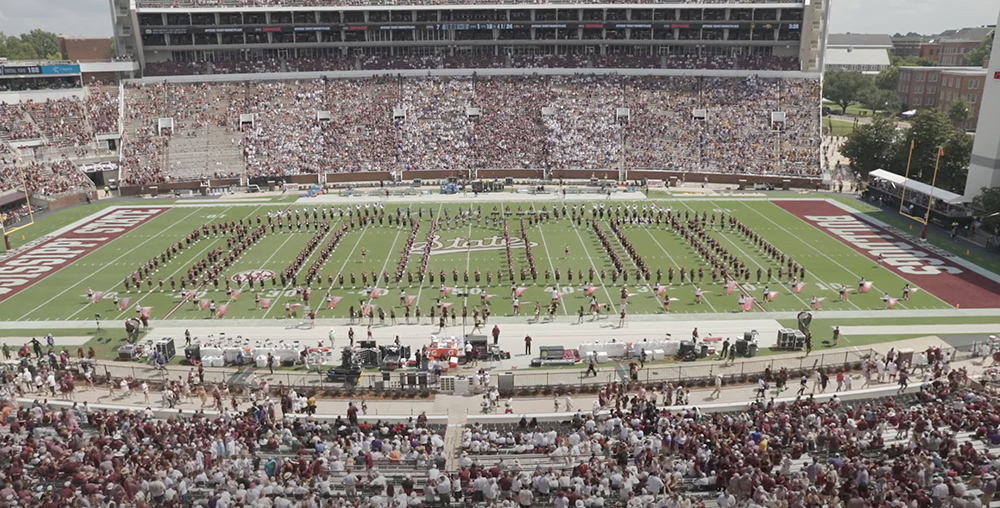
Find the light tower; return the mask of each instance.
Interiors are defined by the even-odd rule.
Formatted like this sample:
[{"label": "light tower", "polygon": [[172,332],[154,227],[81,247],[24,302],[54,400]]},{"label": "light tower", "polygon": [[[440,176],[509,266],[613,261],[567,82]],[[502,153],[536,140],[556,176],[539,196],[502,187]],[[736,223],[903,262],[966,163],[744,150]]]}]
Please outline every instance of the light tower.
[{"label": "light tower", "polygon": [[986,76],[975,140],[970,159],[970,163],[964,197],[970,200],[981,193],[982,188],[1000,186],[1000,117],[997,113],[1000,109],[1000,44],[994,44],[989,62],[989,69]]}]

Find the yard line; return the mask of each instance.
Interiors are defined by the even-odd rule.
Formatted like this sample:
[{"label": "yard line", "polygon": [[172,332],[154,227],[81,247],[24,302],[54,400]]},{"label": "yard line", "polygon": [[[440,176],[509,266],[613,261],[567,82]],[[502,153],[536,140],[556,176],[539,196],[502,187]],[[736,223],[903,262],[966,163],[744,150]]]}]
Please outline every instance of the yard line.
[{"label": "yard line", "polygon": [[[680,267],[669,253],[655,237],[649,230],[648,228],[641,228],[644,230],[666,255],[670,262],[675,266]],[[703,302],[704,301],[709,304],[713,312],[717,312],[717,310],[708,298],[703,298]],[[657,300],[659,301],[659,297],[657,296]],[[700,287],[696,285],[695,288]]]},{"label": "yard line", "polygon": [[[46,306],[53,301],[78,286],[85,281],[93,277],[105,269],[111,266],[134,251],[140,248],[147,243],[158,236],[152,236],[140,243],[117,258],[105,264],[100,268],[94,271],[88,276],[80,280],[75,284],[68,287],[48,300],[21,316],[16,320],[21,320],[38,310]],[[177,222],[182,222],[199,211],[197,209]],[[160,217],[168,215],[165,213],[153,219],[153,221]],[[125,235],[117,240],[126,238],[129,235]],[[148,225],[152,223],[151,221],[144,225]],[[93,251],[97,253],[100,249]],[[84,307],[88,309],[89,305]],[[114,286],[108,290],[109,292]]]},{"label": "yard line", "polygon": [[[762,269],[766,269],[767,267],[763,265],[756,259],[739,245],[737,240],[733,240],[727,237],[723,231],[721,235],[734,247],[747,256],[748,259]],[[750,297],[755,299],[751,291],[745,289],[736,277],[734,277],[734,280],[743,292],[744,290]],[[796,298],[808,308],[811,306],[807,303],[793,291],[792,295]],[[697,217],[698,212],[693,208],[689,206],[686,202],[681,201],[681,204],[693,212],[694,212]],[[756,302],[758,307],[768,313],[768,310],[763,307],[763,304],[769,302]],[[709,202],[713,207],[717,206],[714,202],[710,201]],[[780,280],[778,282],[778,288],[783,286]],[[724,284],[727,281],[723,280]]]},{"label": "yard line", "polygon": [[[294,282],[290,281],[278,291],[277,297],[276,295],[272,301],[271,304],[260,319],[265,319],[272,310],[278,306],[277,303],[291,287],[294,292]],[[334,233],[335,229],[332,225],[317,244],[316,249],[321,249],[327,236]],[[300,233],[293,233],[274,251],[276,252],[281,251],[291,238]],[[293,279],[297,276],[299,271],[305,268],[304,264],[293,275]],[[315,249],[303,262],[303,263],[307,262],[312,255],[315,254]],[[315,235],[315,231],[311,234]]]},{"label": "yard line", "polygon": [[[634,260],[628,254],[626,249],[624,245],[614,232],[615,231],[611,231],[613,236],[615,237],[618,244],[622,246],[625,253],[628,258],[635,268],[638,269],[638,265],[636,265]],[[646,285],[647,288],[653,296],[654,300],[656,300],[659,304],[659,298],[653,290],[647,279],[645,277],[641,277],[639,280]],[[714,306],[706,299],[706,303],[709,303],[709,306],[712,307],[713,311],[715,310]],[[620,221],[618,225],[620,229],[624,226]],[[658,243],[654,237],[654,241],[659,245],[659,241]],[[610,223],[609,226],[610,229]]]},{"label": "yard line", "polygon": [[[352,258],[355,251],[360,244],[365,234],[371,226],[371,222],[360,231],[357,239],[354,245],[345,260],[340,269],[337,273],[338,276],[343,273],[346,267]],[[330,290],[328,287],[328,293]],[[268,308],[268,313],[270,310]],[[336,246],[334,250],[336,250]]]},{"label": "yard line", "polygon": [[[589,250],[576,226],[572,224],[572,220],[570,218],[571,228],[576,234],[580,242],[582,248],[588,260],[599,277],[600,270],[594,262],[589,252]],[[607,288],[602,278],[600,286],[606,295],[614,313],[617,314],[618,312],[616,305],[614,304],[614,300]]]},{"label": "yard line", "polygon": [[[803,241],[803,244],[807,245],[812,249],[817,252],[828,260],[856,278],[861,279],[859,275],[838,262],[822,251],[814,246]],[[795,236],[792,232],[752,207],[746,206],[750,209],[776,226],[790,235]],[[769,202],[773,207],[794,217],[794,215],[778,206]],[[899,305],[904,308],[907,308],[902,302],[898,302]],[[877,289],[873,281],[872,283],[872,288]]]},{"label": "yard line", "polygon": [[[266,268],[268,264],[277,254],[285,244],[291,238],[287,238],[278,249],[275,249],[269,257],[261,265],[258,270],[262,270]],[[229,297],[225,305],[229,305],[234,301],[233,297]],[[245,284],[241,282],[240,285],[236,289],[236,291],[241,291]],[[295,233],[290,233],[290,237]],[[244,255],[245,255],[247,251],[244,251]]]},{"label": "yard line", "polygon": [[[420,298],[424,284],[422,284],[424,283],[419,281],[419,276],[418,279],[418,290],[415,301],[414,302],[417,307],[419,307],[420,303]],[[443,202],[439,204],[439,206],[438,210],[434,218],[430,220],[432,222],[435,220],[440,217],[442,209],[443,209]],[[420,320],[418,319],[417,318],[417,322],[418,326],[420,324]],[[435,230],[435,234],[437,237],[438,233],[437,230]],[[428,262],[428,269],[429,267],[429,260]],[[422,259],[421,257],[421,261],[422,263]],[[423,255],[422,253],[421,256]],[[423,317],[422,315],[421,318]]]},{"label": "yard line", "polygon": [[[402,230],[403,229],[397,227],[393,242],[388,255],[386,256],[384,264],[381,272],[377,273],[377,277],[381,277],[382,273],[385,273],[387,268],[399,236]],[[369,294],[368,302],[369,306],[375,298]],[[391,298],[391,295],[388,295],[388,287],[385,288],[387,294],[386,296]],[[373,287],[378,288],[378,282],[376,281]]]},{"label": "yard line", "polygon": [[[555,269],[554,264],[551,256],[547,247],[547,244],[541,223],[540,225],[539,223],[537,228],[542,242],[543,248],[549,261],[550,267],[554,273]],[[564,298],[559,297],[559,301],[563,309],[565,315],[570,315],[566,307]],[[560,288],[560,284],[557,280],[555,283],[555,290],[561,293]]]},{"label": "yard line", "polygon": [[[214,238],[214,241],[209,242],[209,244],[194,256],[195,261],[200,256],[207,250],[217,244],[222,237]],[[146,297],[153,293],[152,291],[147,291],[136,299],[132,304],[137,304],[143,300]],[[167,278],[172,277],[178,273],[180,273],[186,268],[182,265],[176,270],[170,274]],[[229,206],[219,217],[216,217],[216,219],[224,219],[225,217],[233,207]],[[131,309],[131,308],[123,310],[119,313],[116,319],[119,319],[123,316],[127,314]],[[250,212],[252,214],[261,208],[259,205],[254,211]],[[185,303],[182,300],[181,304]],[[71,319],[74,316],[70,316]]]},{"label": "yard line", "polygon": [[[467,261],[466,272],[467,274],[471,266],[471,244],[472,226],[472,222],[470,219],[469,224],[469,229],[467,237]],[[468,301],[469,291],[469,287],[467,282],[465,288],[463,300],[463,307],[467,307]],[[471,204],[470,206],[470,212],[471,210]]]},{"label": "yard line", "polygon": [[[811,308],[811,304],[806,302],[803,298],[793,291],[793,295],[808,308]],[[749,254],[739,246],[736,240],[730,240],[731,243],[738,249],[749,257]],[[816,277],[816,281],[817,281],[825,285],[830,290],[836,292],[832,287],[832,285]],[[750,257],[756,265],[764,269],[768,268],[759,263],[757,260]],[[849,301],[847,302],[859,310],[862,310],[856,303]],[[717,206],[714,201],[709,201],[710,205]],[[783,285],[778,281],[779,287]],[[723,233],[724,237],[725,233]]]}]

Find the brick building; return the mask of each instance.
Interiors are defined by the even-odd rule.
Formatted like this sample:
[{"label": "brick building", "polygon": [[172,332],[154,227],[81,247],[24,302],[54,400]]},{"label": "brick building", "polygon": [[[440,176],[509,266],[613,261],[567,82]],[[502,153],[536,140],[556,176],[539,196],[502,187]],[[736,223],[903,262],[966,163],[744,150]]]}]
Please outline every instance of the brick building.
[{"label": "brick building", "polygon": [[975,130],[977,125],[984,84],[988,69],[975,67],[908,67],[901,67],[897,91],[905,109],[935,109],[946,112],[959,98],[964,98],[972,109],[970,117],[963,127],[969,130]]},{"label": "brick building", "polygon": [[934,60],[938,66],[955,66],[960,67],[966,65],[965,54],[975,48],[986,37],[994,31],[995,27],[988,26],[984,27],[966,28],[956,30],[947,30],[928,43],[920,45],[919,56]]}]

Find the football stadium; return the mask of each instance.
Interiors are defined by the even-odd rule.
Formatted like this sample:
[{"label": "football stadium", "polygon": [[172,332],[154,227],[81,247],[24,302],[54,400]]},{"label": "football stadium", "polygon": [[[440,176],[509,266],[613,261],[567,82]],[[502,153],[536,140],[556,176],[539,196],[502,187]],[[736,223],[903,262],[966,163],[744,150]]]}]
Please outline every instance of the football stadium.
[{"label": "football stadium", "polygon": [[[524,508],[551,502],[558,508],[905,506],[969,508],[995,506],[1000,438],[996,385],[1000,380],[1000,258],[974,241],[981,213],[968,198],[888,171],[855,172],[824,133],[823,85],[831,1],[519,2],[500,0],[111,0],[112,48],[65,39],[60,61],[0,61],[0,207],[5,245],[0,261],[0,334],[4,367],[0,392],[0,504],[25,507]],[[82,49],[111,57],[67,58]]]}]

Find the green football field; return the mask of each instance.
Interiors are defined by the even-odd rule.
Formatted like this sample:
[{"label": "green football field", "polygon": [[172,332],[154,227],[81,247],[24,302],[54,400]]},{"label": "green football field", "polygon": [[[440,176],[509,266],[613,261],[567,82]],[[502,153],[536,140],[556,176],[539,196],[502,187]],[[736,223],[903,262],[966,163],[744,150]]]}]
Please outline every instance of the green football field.
[{"label": "green football field", "polygon": [[[209,301],[226,310],[224,319],[285,319],[286,303],[292,305],[295,317],[302,318],[306,308],[293,282],[284,286],[275,278],[252,290],[232,279],[235,274],[282,272],[316,234],[313,229],[269,231],[225,270],[218,289],[212,284],[198,287],[194,298],[182,298],[179,281],[193,264],[217,248],[228,254],[227,237],[208,234],[160,265],[151,276],[154,287],[126,290],[122,280],[147,261],[205,224],[244,219],[255,224],[257,216],[314,209],[308,200],[290,204],[225,204],[174,207],[0,303],[0,321],[93,320],[98,313],[103,321],[118,321],[136,315],[135,307],[150,308],[150,319],[214,319],[202,306]],[[511,283],[507,276],[501,221],[492,219],[494,203],[482,203],[482,220],[439,222],[436,242],[428,259],[427,271],[435,277],[409,283],[406,272],[418,273],[432,218],[453,217],[469,204],[435,202],[408,207],[421,223],[400,284],[394,278],[410,228],[384,223],[348,229],[319,271],[323,280],[312,282],[310,306],[319,318],[346,318],[350,310],[369,306],[373,313],[397,314],[397,322],[404,323],[407,306],[401,302],[401,291],[406,293],[413,323],[418,309],[425,324],[440,305],[460,313],[488,305],[493,316],[513,315]],[[737,292],[727,296],[721,277],[713,284],[710,268],[686,239],[663,224],[623,225],[623,232],[653,273],[650,280],[635,281],[635,266],[606,220],[598,221],[631,277],[612,280],[612,259],[586,221],[579,226],[568,218],[549,219],[525,227],[539,276],[521,281],[520,270],[529,268],[525,247],[519,243],[512,250],[515,286],[524,289],[520,297],[522,315],[532,316],[535,302],[541,303],[543,322],[553,290],[560,294],[555,316],[576,316],[580,309],[589,310],[591,300],[582,287],[594,270],[593,295],[607,312],[620,312],[622,287],[626,285],[628,314],[665,314],[663,299],[670,298],[670,313],[737,312]],[[753,274],[741,287],[760,301],[766,288],[779,294],[763,307],[773,312],[808,310],[811,295],[822,299],[823,310],[881,310],[883,291],[897,297],[907,281],[773,203],[762,200],[656,200],[657,204],[679,213],[732,214],[806,268],[805,289],[795,294],[788,278],[757,281],[756,270],[777,272],[779,264],[729,227],[706,227],[708,235],[745,262]],[[346,219],[334,212],[329,231],[301,264],[296,283],[305,287],[304,273]],[[510,202],[495,205],[513,211],[507,218],[511,238],[521,237],[521,210],[541,209],[542,203]],[[951,306],[928,291],[919,291],[897,309],[945,309]],[[380,296],[367,293],[360,274],[388,272],[390,283],[373,284]],[[668,279],[668,269],[704,270],[701,281]],[[875,288],[863,295],[853,290],[861,277],[873,282]],[[837,302],[841,283],[853,289],[849,302]],[[658,299],[655,289],[657,268],[664,272],[660,283],[668,287]],[[66,212],[65,223],[81,218],[80,207]],[[103,293],[97,303],[87,298],[88,290]],[[386,204],[385,214],[395,216],[398,205]],[[703,302],[695,303],[695,287],[704,291]],[[234,292],[228,296],[224,281],[228,278]],[[338,302],[332,310],[326,302],[327,295]],[[605,208],[626,204],[605,200]],[[173,277],[179,284],[171,291],[169,280]],[[59,222],[59,212],[46,220]],[[257,295],[268,308],[256,305]],[[446,275],[442,292],[440,271]]]}]

